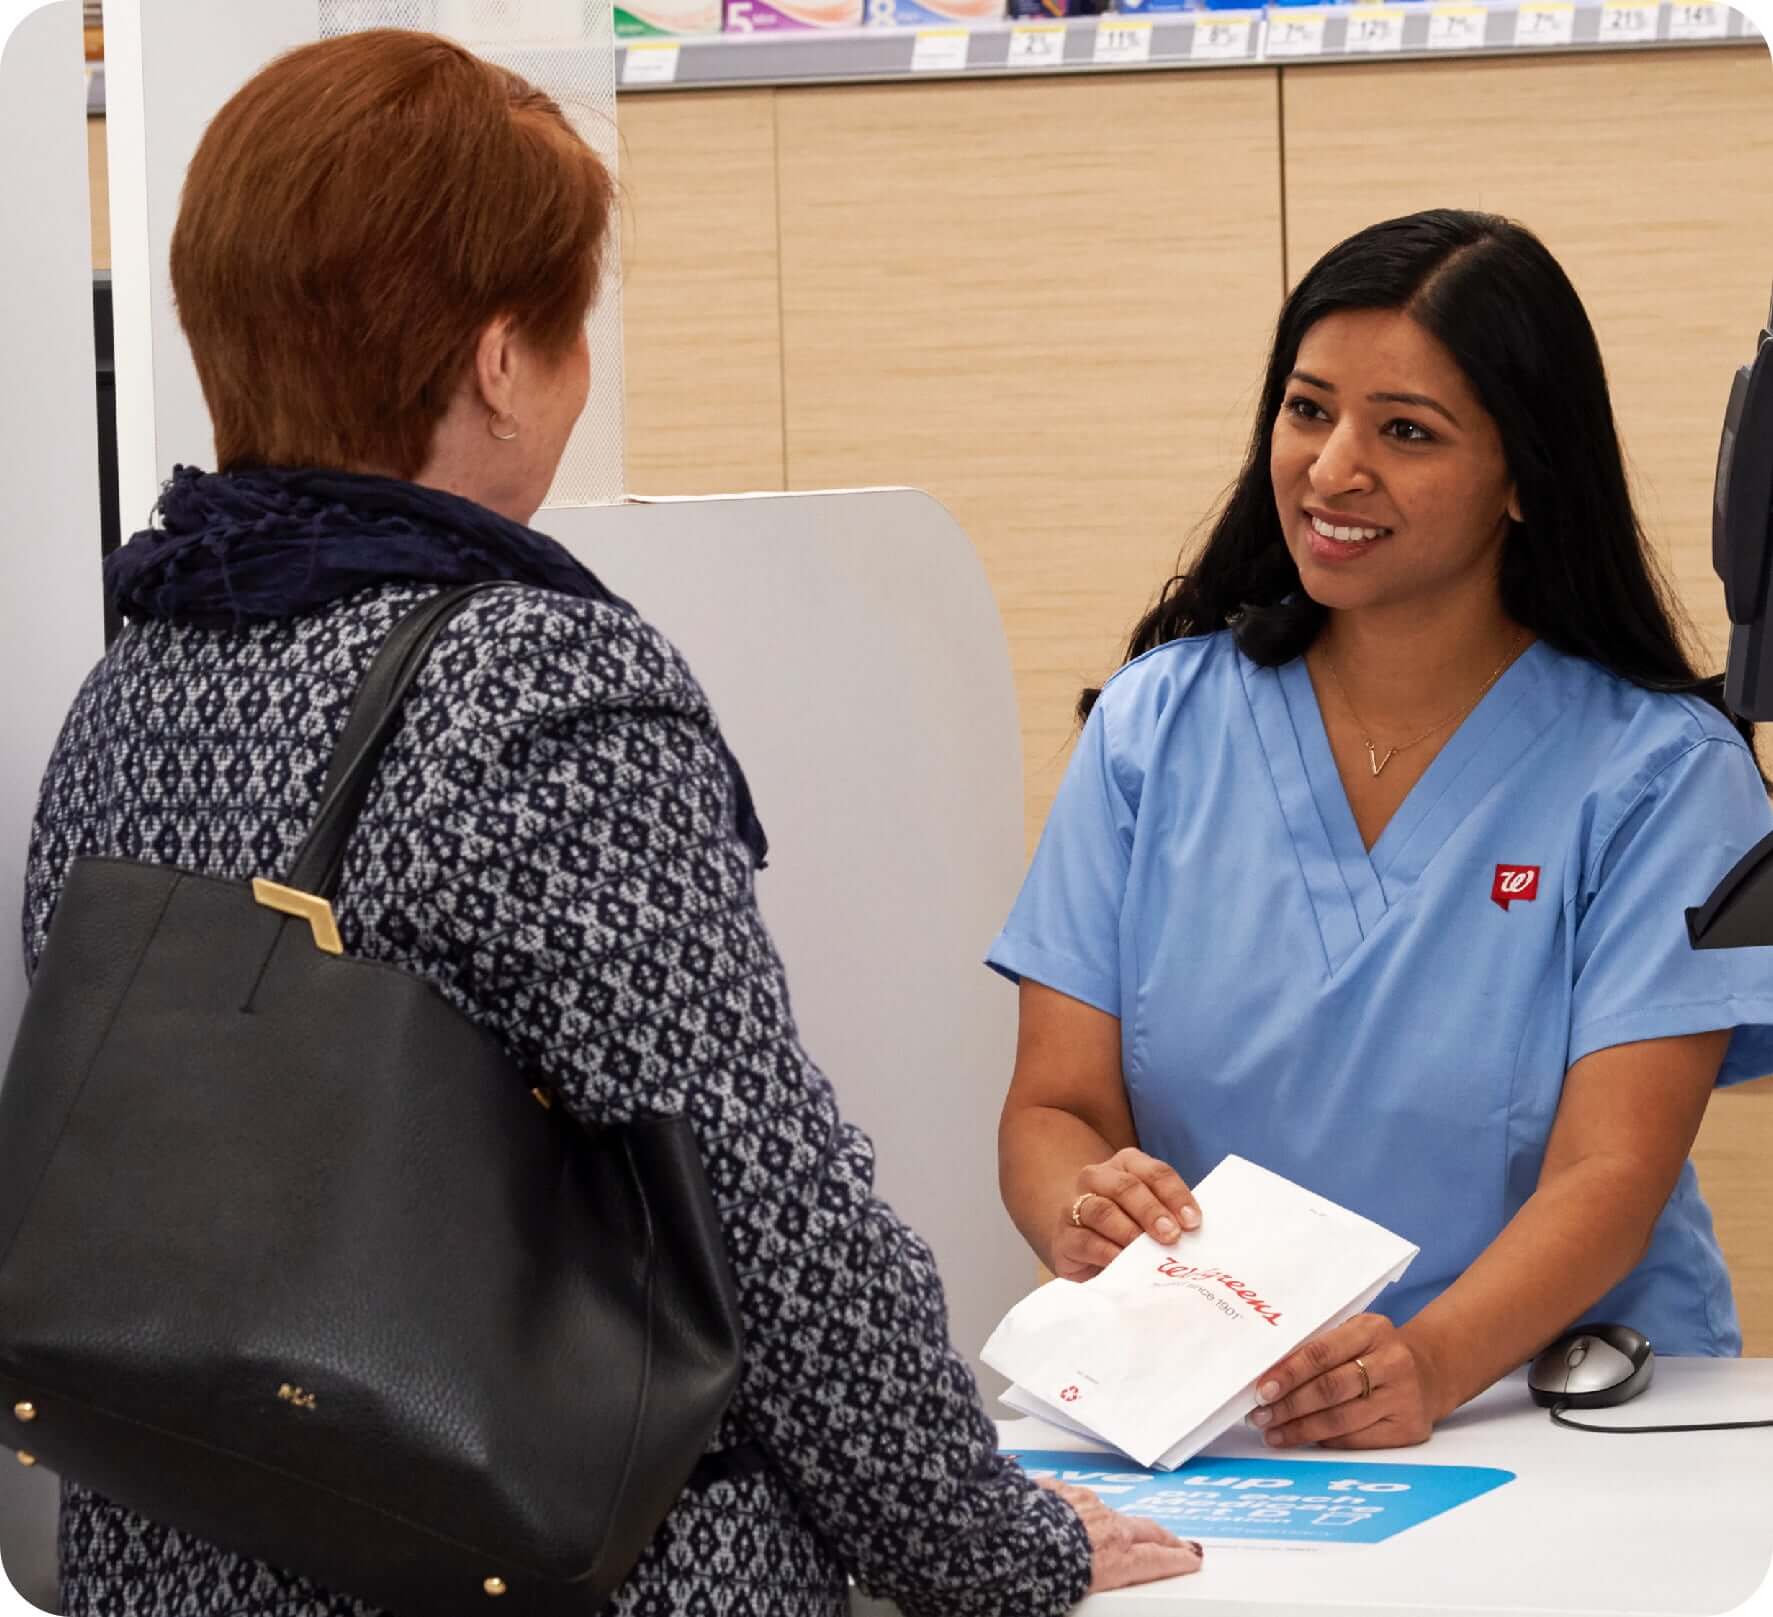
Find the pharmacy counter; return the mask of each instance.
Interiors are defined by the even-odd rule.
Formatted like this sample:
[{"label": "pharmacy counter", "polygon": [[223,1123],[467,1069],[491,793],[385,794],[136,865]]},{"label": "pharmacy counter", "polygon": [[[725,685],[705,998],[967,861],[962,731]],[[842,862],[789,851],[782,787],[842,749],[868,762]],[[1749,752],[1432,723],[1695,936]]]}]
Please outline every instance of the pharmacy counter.
[{"label": "pharmacy counter", "polygon": [[[1762,1586],[1773,1560],[1773,1430],[1637,1436],[1586,1434],[1554,1428],[1517,1376],[1501,1383],[1443,1424],[1423,1448],[1344,1456],[1321,1450],[1294,1451],[1291,1457],[1502,1468],[1517,1479],[1380,1545],[1273,1549],[1213,1547],[1199,1575],[1089,1599],[1077,1617],[1280,1617],[1303,1612],[1378,1614],[1393,1617],[1564,1617],[1573,1613],[1627,1617],[1731,1612]],[[1633,1404],[1583,1415],[1596,1424],[1677,1424],[1773,1417],[1773,1360],[1662,1359],[1652,1388]],[[1084,1443],[1033,1421],[1003,1422],[1005,1441],[1024,1448],[1076,1449]],[[1241,1429],[1208,1449],[1209,1457],[1252,1458],[1267,1454],[1253,1433]],[[857,1601],[857,1617],[885,1617],[893,1608]],[[1764,1598],[1773,1617],[1773,1586]]]}]

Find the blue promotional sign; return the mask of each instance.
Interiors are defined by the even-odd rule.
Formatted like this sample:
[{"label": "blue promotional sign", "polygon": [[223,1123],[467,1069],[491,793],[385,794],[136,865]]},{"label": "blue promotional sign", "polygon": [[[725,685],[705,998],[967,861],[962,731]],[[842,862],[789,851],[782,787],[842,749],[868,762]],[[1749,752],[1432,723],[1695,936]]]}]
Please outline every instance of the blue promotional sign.
[{"label": "blue promotional sign", "polygon": [[1231,1459],[1197,1458],[1171,1472],[1152,1473],[1110,1453],[1005,1449],[1032,1476],[1088,1487],[1116,1510],[1157,1520],[1179,1536],[1206,1541],[1302,1544],[1371,1544],[1381,1542],[1515,1479],[1514,1473],[1498,1469],[1414,1464],[1379,1464],[1273,1458]]}]

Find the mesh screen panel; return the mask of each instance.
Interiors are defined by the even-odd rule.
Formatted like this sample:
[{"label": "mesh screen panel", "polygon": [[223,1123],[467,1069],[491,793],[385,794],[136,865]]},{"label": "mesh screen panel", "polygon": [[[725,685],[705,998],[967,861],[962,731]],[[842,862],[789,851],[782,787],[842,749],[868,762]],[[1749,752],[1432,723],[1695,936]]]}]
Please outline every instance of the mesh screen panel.
[{"label": "mesh screen panel", "polygon": [[[612,0],[320,0],[320,33],[324,37],[371,28],[410,28],[436,32],[515,72],[555,99],[580,135],[615,175],[618,157]],[[546,503],[550,506],[578,506],[618,501],[624,494],[624,386],[617,222],[613,218],[602,293],[587,322],[592,372],[590,398],[566,448]]]}]

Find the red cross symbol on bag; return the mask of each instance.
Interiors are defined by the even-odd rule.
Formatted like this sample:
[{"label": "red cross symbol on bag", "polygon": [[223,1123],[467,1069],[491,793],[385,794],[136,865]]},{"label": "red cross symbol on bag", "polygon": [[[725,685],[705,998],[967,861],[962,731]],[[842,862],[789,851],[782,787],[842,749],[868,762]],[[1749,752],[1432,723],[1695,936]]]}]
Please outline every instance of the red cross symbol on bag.
[{"label": "red cross symbol on bag", "polygon": [[1537,896],[1540,867],[1497,864],[1491,898],[1505,912],[1514,901],[1534,901]]}]

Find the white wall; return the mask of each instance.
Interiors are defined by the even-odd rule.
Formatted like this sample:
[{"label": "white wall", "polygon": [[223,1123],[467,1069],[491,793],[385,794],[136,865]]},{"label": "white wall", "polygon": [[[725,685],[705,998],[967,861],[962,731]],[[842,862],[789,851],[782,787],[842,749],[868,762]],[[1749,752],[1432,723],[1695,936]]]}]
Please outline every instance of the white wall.
[{"label": "white wall", "polygon": [[[0,439],[6,466],[0,485],[0,777],[0,1051],[8,1049],[24,995],[21,935],[22,869],[37,786],[63,715],[85,673],[102,652],[95,367],[80,4],[58,0],[26,17],[0,53],[0,216],[6,223],[6,251],[0,255],[0,312],[6,324],[6,385],[0,388]],[[52,1595],[55,1478],[19,1467],[0,1449],[0,1558],[20,1591],[46,1601]]]}]

